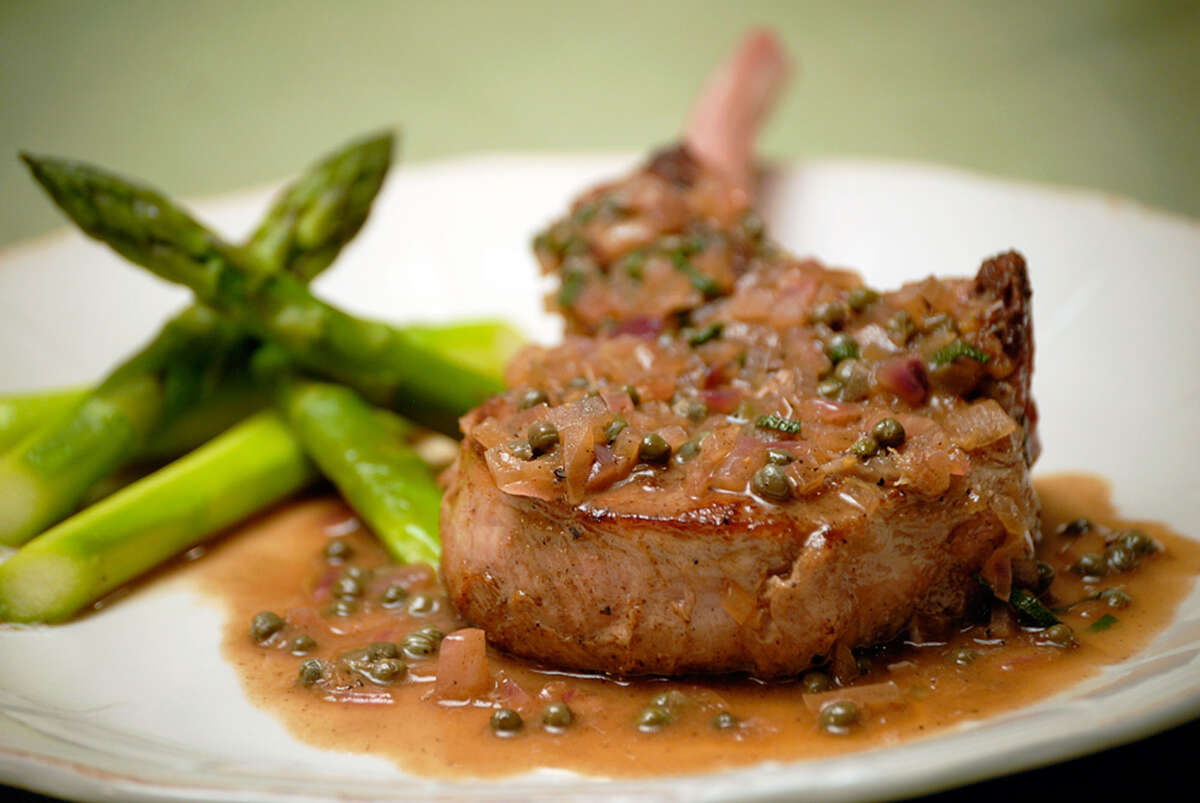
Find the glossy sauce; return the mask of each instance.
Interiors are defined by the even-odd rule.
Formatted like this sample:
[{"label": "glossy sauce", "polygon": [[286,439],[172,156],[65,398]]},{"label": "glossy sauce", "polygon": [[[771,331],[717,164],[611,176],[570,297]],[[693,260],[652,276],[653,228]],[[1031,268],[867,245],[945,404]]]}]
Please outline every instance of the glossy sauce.
[{"label": "glossy sauce", "polygon": [[[1046,536],[1038,555],[1056,568],[1051,604],[1061,605],[1119,586],[1134,598],[1132,604],[1118,610],[1102,599],[1077,604],[1060,617],[1075,630],[1078,646],[1067,649],[1048,644],[1040,631],[1018,627],[1002,615],[927,645],[895,645],[866,653],[862,674],[849,688],[894,681],[899,694],[893,702],[864,704],[860,722],[839,735],[825,732],[817,723],[822,704],[854,692],[834,691],[823,697],[807,694],[800,681],[764,683],[745,678],[622,681],[557,673],[488,650],[492,689],[466,704],[438,701],[435,689],[437,654],[424,659],[403,658],[408,667],[403,681],[382,685],[332,670],[316,686],[306,687],[297,678],[302,661],[316,657],[335,665],[342,654],[378,641],[402,642],[407,634],[430,624],[448,633],[459,627],[428,567],[391,565],[373,537],[359,527],[348,509],[337,498],[304,499],[227,537],[185,570],[228,607],[224,652],[237,669],[249,699],[278,717],[298,739],[324,748],[386,756],[409,772],[439,776],[501,776],[546,766],[608,776],[644,776],[716,770],[771,760],[794,760],[887,745],[1031,703],[1069,687],[1108,664],[1121,662],[1145,646],[1169,621],[1200,570],[1200,545],[1154,524],[1119,520],[1110,504],[1104,481],[1074,474],[1038,479]],[[1164,547],[1132,571],[1089,582],[1068,570],[1084,551],[1103,551],[1103,536],[1093,533],[1070,537],[1055,535],[1060,524],[1082,516],[1117,530],[1137,526]],[[686,702],[674,709],[675,720],[656,732],[641,732],[634,722],[653,697],[669,689],[682,692]],[[331,589],[349,565],[369,570],[352,613],[337,616]],[[248,635],[251,617],[266,609],[284,616],[287,626],[262,646]],[[489,727],[490,714],[502,707],[520,711],[525,727],[512,737],[496,736]],[[552,701],[565,701],[576,715],[573,724],[557,733],[541,727],[542,712]],[[343,540],[353,551],[344,564],[330,563],[322,553],[333,538]],[[297,657],[289,647],[299,634],[309,634],[318,644],[311,653]],[[408,597],[389,608],[382,601],[389,586],[404,586]],[[735,726],[718,730],[712,720],[720,711],[735,715]],[[435,603],[433,612],[409,613],[413,599]],[[1104,630],[1088,629],[1107,614],[1117,620]],[[967,649],[974,660],[957,663]]]}]

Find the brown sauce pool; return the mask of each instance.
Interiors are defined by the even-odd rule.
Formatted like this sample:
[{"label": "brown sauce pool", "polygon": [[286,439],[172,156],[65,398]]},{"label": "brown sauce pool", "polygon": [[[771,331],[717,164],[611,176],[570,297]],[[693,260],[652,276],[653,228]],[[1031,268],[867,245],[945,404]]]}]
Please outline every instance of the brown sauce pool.
[{"label": "brown sauce pool", "polygon": [[[1056,607],[1120,586],[1133,600],[1126,607],[1113,607],[1107,597],[1077,604],[1059,615],[1075,631],[1077,646],[1065,649],[1048,643],[1043,632],[1018,626],[1004,614],[926,645],[897,645],[865,653],[861,676],[846,688],[820,696],[808,694],[802,681],[764,683],[745,678],[624,681],[559,673],[487,650],[491,688],[467,702],[439,701],[435,685],[438,656],[397,658],[406,665],[400,681],[376,682],[345,670],[340,656],[378,641],[403,643],[407,634],[431,624],[448,633],[462,626],[452,615],[429,567],[394,565],[339,499],[319,498],[299,501],[230,535],[184,571],[228,608],[224,653],[238,671],[248,698],[280,719],[297,739],[323,748],[385,756],[407,771],[423,775],[496,777],[546,766],[605,776],[653,776],[713,771],[771,760],[799,760],[888,745],[1030,704],[1069,687],[1105,666],[1132,657],[1169,623],[1200,570],[1200,545],[1151,522],[1130,522],[1115,515],[1105,481],[1080,474],[1038,478],[1046,537],[1038,553],[1057,570],[1048,600]],[[1103,552],[1104,534],[1057,535],[1058,526],[1082,516],[1117,531],[1137,527],[1164,547],[1131,571],[1088,581],[1068,570],[1083,552]],[[840,734],[829,733],[818,724],[823,702],[855,694],[853,689],[890,682],[886,701],[862,701],[860,720]],[[638,717],[656,695],[672,690],[683,692],[670,723],[651,733],[638,730]],[[288,624],[261,646],[248,635],[251,618],[264,609],[278,613]],[[364,569],[359,591],[339,616],[333,590],[349,565]],[[488,720],[499,707],[519,711],[525,726],[509,738],[494,734]],[[546,705],[564,700],[574,713],[573,724],[554,733],[542,726]],[[323,678],[310,688],[298,679],[303,661],[316,658],[326,662]],[[323,554],[332,540],[344,542],[352,552],[340,566]],[[293,642],[304,633],[317,642],[308,654],[294,655]],[[713,719],[724,711],[736,718],[732,727],[715,728]],[[383,604],[388,588],[394,586],[393,603]]]}]

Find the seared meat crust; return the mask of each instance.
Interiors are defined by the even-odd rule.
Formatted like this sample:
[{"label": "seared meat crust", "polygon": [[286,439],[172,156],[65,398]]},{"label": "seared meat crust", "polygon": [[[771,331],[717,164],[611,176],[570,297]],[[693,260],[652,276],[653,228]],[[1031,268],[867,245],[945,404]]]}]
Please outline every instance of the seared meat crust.
[{"label": "seared meat crust", "polygon": [[794,673],[833,653],[838,642],[850,648],[894,638],[920,617],[936,620],[961,616],[979,585],[972,576],[1014,539],[989,502],[1001,498],[1029,511],[1036,507],[1015,433],[974,460],[971,470],[938,497],[858,483],[815,500],[796,516],[780,515],[751,500],[698,503],[680,497],[663,501],[658,513],[650,506],[576,506],[505,494],[495,486],[478,445],[465,447],[446,497],[443,522],[446,539],[442,573],[453,603],[496,644],[515,654],[552,664],[626,675],[748,671],[764,678]]}]

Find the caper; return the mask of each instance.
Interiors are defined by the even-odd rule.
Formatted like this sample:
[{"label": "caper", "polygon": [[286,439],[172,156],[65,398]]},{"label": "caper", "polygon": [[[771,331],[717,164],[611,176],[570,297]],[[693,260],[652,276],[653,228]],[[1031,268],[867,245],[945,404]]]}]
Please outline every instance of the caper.
[{"label": "caper", "polygon": [[809,671],[804,674],[801,679],[801,683],[806,693],[819,693],[827,691],[832,688],[832,681],[828,674],[820,671]]},{"label": "caper", "polygon": [[305,686],[313,686],[323,678],[325,667],[323,662],[318,659],[309,659],[301,662],[298,673],[299,681]]},{"label": "caper", "polygon": [[865,460],[875,455],[879,450],[879,445],[875,438],[869,435],[864,435],[856,440],[850,447],[850,451],[855,455]]},{"label": "caper", "polygon": [[667,462],[671,454],[671,448],[667,441],[660,435],[656,433],[648,433],[642,439],[638,448],[638,459],[646,463],[661,464]]},{"label": "caper", "polygon": [[965,666],[974,662],[978,656],[977,652],[970,648],[962,647],[952,651],[950,657],[953,663],[961,666]]},{"label": "caper", "polygon": [[675,711],[686,706],[690,701],[686,694],[676,689],[672,689],[660,693],[654,696],[649,704],[653,707],[663,708],[669,711]]},{"label": "caper", "polygon": [[822,708],[819,718],[820,725],[825,731],[838,734],[846,732],[858,722],[860,717],[860,711],[857,705],[850,701],[836,701],[828,704]]},{"label": "caper", "polygon": [[846,359],[856,359],[859,355],[859,345],[853,337],[845,333],[838,333],[831,338],[826,345],[826,354],[835,365]]},{"label": "caper", "polygon": [[699,400],[691,400],[686,406],[684,413],[686,418],[693,423],[699,423],[708,417],[708,407],[706,403]]},{"label": "caper", "polygon": [[620,265],[626,276],[635,281],[641,281],[644,277],[644,269],[645,255],[640,252],[635,252],[628,255],[621,260]]},{"label": "caper", "polygon": [[533,456],[538,456],[551,450],[558,444],[559,436],[557,429],[554,424],[548,421],[541,421],[532,425],[527,432],[528,443]]},{"label": "caper", "polygon": [[830,302],[816,305],[810,310],[809,318],[812,323],[824,324],[832,328],[836,328],[846,321],[848,315],[848,311],[845,305],[838,302]]},{"label": "caper", "polygon": [[567,704],[562,702],[551,702],[545,709],[542,716],[542,723],[549,730],[560,730],[565,728],[572,724],[574,718],[574,714]]},{"label": "caper", "polygon": [[1089,532],[1092,528],[1092,523],[1087,518],[1079,518],[1062,524],[1057,531],[1059,535],[1074,537]]},{"label": "caper", "polygon": [[840,360],[832,375],[844,384],[855,376],[856,370],[861,364],[857,358],[849,358]]},{"label": "caper", "polygon": [[718,731],[726,731],[735,728],[739,723],[739,719],[728,711],[721,711],[714,715],[711,721],[711,726]]},{"label": "caper", "polygon": [[265,642],[284,628],[285,623],[282,617],[271,611],[263,611],[256,614],[252,619],[249,633],[254,641],[261,643]]},{"label": "caper", "polygon": [[363,585],[361,579],[349,574],[344,574],[335,581],[331,588],[331,593],[334,597],[343,598],[350,598],[359,596],[363,590]]},{"label": "caper", "polygon": [[1133,570],[1138,565],[1138,557],[1134,550],[1120,543],[1116,543],[1107,547],[1104,554],[1105,560],[1110,571],[1119,573]]},{"label": "caper", "polygon": [[755,474],[752,481],[752,490],[758,495],[773,501],[780,502],[785,501],[791,497],[792,489],[785,470],[779,465],[772,463],[768,463],[758,470]]},{"label": "caper", "polygon": [[410,601],[407,608],[408,612],[412,615],[422,616],[430,614],[436,611],[438,607],[437,601],[432,595],[424,593],[420,593],[413,596]]},{"label": "caper", "polygon": [[395,658],[389,657],[377,659],[372,665],[370,672],[373,677],[381,681],[388,682],[401,678],[406,672],[407,668],[404,662]]},{"label": "caper", "polygon": [[846,401],[857,401],[868,395],[870,388],[870,372],[860,359],[850,358],[839,362],[834,372],[834,378],[841,382],[841,389],[838,396],[839,400]]},{"label": "caper", "polygon": [[871,304],[879,300],[880,296],[878,292],[865,286],[852,289],[848,296],[848,302],[851,308],[856,312],[860,312]]},{"label": "caper", "polygon": [[409,593],[403,586],[398,583],[393,583],[387,587],[382,597],[382,602],[385,607],[396,607],[403,603],[408,597]]},{"label": "caper", "polygon": [[788,465],[796,459],[795,455],[790,451],[783,449],[774,448],[767,451],[767,459],[769,463],[776,465]]},{"label": "caper", "polygon": [[492,714],[490,720],[490,726],[493,732],[500,736],[512,736],[521,730],[524,724],[520,714],[514,710],[503,707]]},{"label": "caper", "polygon": [[1134,552],[1136,555],[1146,555],[1151,554],[1157,551],[1157,547],[1153,539],[1143,532],[1139,530],[1133,529],[1122,533],[1118,538],[1118,543]]},{"label": "caper", "polygon": [[650,733],[657,731],[671,723],[673,718],[670,712],[664,708],[656,706],[650,706],[641,710],[636,719],[636,724],[638,729],[643,732]]},{"label": "caper", "polygon": [[403,643],[403,650],[406,656],[413,658],[422,658],[433,654],[436,650],[436,646],[433,640],[419,633],[414,633],[407,636]]},{"label": "caper", "polygon": [[818,394],[823,397],[829,399],[833,399],[838,397],[842,389],[842,382],[834,378],[828,378],[819,383],[817,389]]},{"label": "caper", "polygon": [[641,398],[638,390],[633,384],[626,384],[622,386],[621,390],[630,396],[632,403],[636,406],[640,404]]},{"label": "caper", "polygon": [[418,629],[415,633],[431,640],[435,645],[440,643],[444,639],[445,635],[441,629],[433,625],[427,625]]},{"label": "caper", "polygon": [[1121,588],[1113,588],[1100,592],[1099,597],[1107,602],[1108,606],[1115,609],[1122,609],[1127,607],[1133,603],[1133,597]]},{"label": "caper", "polygon": [[332,615],[343,617],[349,616],[356,612],[358,608],[358,600],[353,597],[340,597],[335,599],[329,610]]},{"label": "caper", "polygon": [[312,652],[317,646],[315,639],[311,636],[307,634],[302,634],[295,637],[290,644],[290,649],[292,653],[298,655]]},{"label": "caper", "polygon": [[332,563],[341,563],[348,559],[354,553],[352,548],[344,539],[333,539],[324,547],[323,554],[326,560]]},{"label": "caper", "polygon": [[906,438],[906,434],[903,425],[897,420],[891,417],[882,419],[872,427],[871,434],[878,442],[881,447],[896,448],[903,444]]},{"label": "caper", "polygon": [[744,238],[750,240],[759,240],[764,236],[765,230],[765,223],[762,217],[757,213],[753,211],[746,211],[738,225],[738,229]]},{"label": "caper", "polygon": [[546,392],[538,388],[531,388],[522,393],[519,400],[518,409],[522,410],[534,407],[540,404],[547,404],[549,400]]},{"label": "caper", "polygon": [[890,338],[899,345],[906,345],[915,332],[915,326],[911,317],[907,311],[901,310],[890,318],[886,325],[886,328]]},{"label": "caper", "polygon": [[1054,568],[1048,563],[1044,561],[1037,561],[1036,566],[1037,585],[1035,591],[1040,594],[1047,590],[1052,584],[1056,574]]},{"label": "caper", "polygon": [[1075,639],[1074,632],[1071,627],[1065,624],[1059,623],[1046,628],[1042,633],[1043,638],[1050,643],[1060,647],[1069,647],[1075,643]]},{"label": "caper", "polygon": [[694,457],[701,449],[701,443],[703,436],[697,436],[684,443],[679,449],[676,455],[676,460],[680,462],[686,462]]},{"label": "caper", "polygon": [[396,658],[399,654],[399,649],[395,643],[386,641],[378,641],[370,644],[367,648],[367,655],[370,660],[377,660],[383,658]]},{"label": "caper", "polygon": [[1104,556],[1096,553],[1085,553],[1072,565],[1071,569],[1074,573],[1086,576],[1104,576],[1107,572],[1108,566]]},{"label": "caper", "polygon": [[614,442],[627,425],[626,421],[622,418],[618,416],[613,419],[605,428],[604,435],[606,442],[610,444]]}]

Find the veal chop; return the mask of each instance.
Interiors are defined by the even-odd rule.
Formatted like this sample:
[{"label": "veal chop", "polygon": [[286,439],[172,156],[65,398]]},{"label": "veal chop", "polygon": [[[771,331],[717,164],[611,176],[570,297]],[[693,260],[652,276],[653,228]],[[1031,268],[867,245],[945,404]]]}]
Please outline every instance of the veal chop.
[{"label": "veal chop", "polygon": [[[1039,524],[1028,470],[1037,453],[1036,415],[1029,391],[1033,349],[1026,264],[1016,252],[986,260],[974,279],[924,280],[881,294],[853,274],[792,257],[771,241],[751,208],[745,175],[706,154],[705,142],[746,142],[689,131],[682,146],[662,152],[629,177],[587,193],[534,245],[544,268],[561,278],[553,303],[567,318],[568,336],[560,346],[528,349],[509,367],[509,389],[463,418],[464,439],[442,507],[443,579],[453,603],[497,645],[520,655],[559,665],[624,674],[747,671],[768,677],[798,671],[825,657],[910,632],[919,635],[963,616],[985,581],[1006,597],[1014,564],[1028,560]],[[742,76],[713,86],[773,86],[782,61],[772,41],[750,38],[726,70]]]}]

